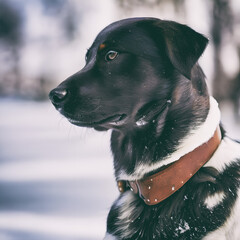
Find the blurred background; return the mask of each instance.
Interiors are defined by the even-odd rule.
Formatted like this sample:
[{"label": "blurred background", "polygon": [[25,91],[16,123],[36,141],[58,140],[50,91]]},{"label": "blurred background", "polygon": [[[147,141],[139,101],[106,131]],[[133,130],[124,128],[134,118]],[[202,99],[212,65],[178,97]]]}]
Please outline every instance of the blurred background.
[{"label": "blurred background", "polygon": [[99,31],[112,22],[123,18],[139,16],[149,16],[177,21],[186,24],[208,37],[210,42],[200,61],[208,80],[208,85],[213,96],[219,101],[222,112],[222,121],[230,136],[240,139],[240,2],[236,0],[105,0],[98,1],[89,0],[0,0],[0,240],[94,240],[103,238],[106,226],[106,217],[112,202],[118,195],[113,175],[113,167],[109,145],[110,132],[102,133],[73,126],[56,112],[47,97],[49,91],[67,77],[83,68],[86,51]]}]

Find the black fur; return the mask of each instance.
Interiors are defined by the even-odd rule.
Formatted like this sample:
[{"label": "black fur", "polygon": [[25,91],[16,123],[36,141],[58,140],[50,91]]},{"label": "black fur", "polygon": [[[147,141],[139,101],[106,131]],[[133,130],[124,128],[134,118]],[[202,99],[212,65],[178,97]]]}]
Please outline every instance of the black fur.
[{"label": "black fur", "polygon": [[[204,50],[208,41],[205,37],[186,26],[175,22],[161,20],[153,18],[134,18],[120,21],[112,24],[107,27],[99,34],[86,54],[86,64],[84,68],[66,80],[50,93],[50,97],[55,107],[75,125],[94,128],[98,130],[105,130],[112,129],[111,146],[113,152],[115,173],[117,180],[122,172],[126,174],[134,174],[135,168],[139,163],[150,164],[155,163],[174,152],[182,139],[188,135],[189,130],[204,122],[209,112],[209,97],[204,74],[197,62]],[[147,206],[136,194],[130,206],[135,208],[129,219],[119,220],[119,208],[117,204],[126,193],[122,194],[113,206],[109,214],[107,231],[122,240],[122,227],[124,223],[131,233],[123,239],[200,239],[208,233],[220,227],[225,222],[236,199],[239,174],[239,163],[230,166],[222,173],[218,173],[216,169],[210,168],[202,168],[192,179],[173,195],[156,206]],[[226,198],[221,204],[212,210],[207,209],[203,202],[207,196],[220,191],[224,191]]]}]

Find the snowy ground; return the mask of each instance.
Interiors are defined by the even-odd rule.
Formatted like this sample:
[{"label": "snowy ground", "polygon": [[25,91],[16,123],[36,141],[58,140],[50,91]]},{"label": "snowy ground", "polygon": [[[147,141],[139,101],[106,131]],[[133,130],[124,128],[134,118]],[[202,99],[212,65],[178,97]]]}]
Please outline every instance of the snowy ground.
[{"label": "snowy ground", "polygon": [[[110,133],[97,132],[72,126],[54,110],[49,102],[41,103],[11,100],[0,100],[0,221],[0,240],[91,240],[102,239],[106,226],[106,217],[112,202],[118,195],[113,176],[112,161],[109,146]],[[240,138],[240,129],[232,119],[231,108],[229,104],[223,105],[224,112],[222,118],[224,124],[233,137]]]},{"label": "snowy ground", "polygon": [[49,102],[43,103],[27,102],[23,101],[1,100],[0,105],[0,219],[0,240],[91,240],[100,239],[104,236],[106,225],[106,217],[112,202],[118,195],[113,176],[111,153],[109,149],[109,133],[98,133],[92,130],[78,128],[71,125],[55,111]]}]

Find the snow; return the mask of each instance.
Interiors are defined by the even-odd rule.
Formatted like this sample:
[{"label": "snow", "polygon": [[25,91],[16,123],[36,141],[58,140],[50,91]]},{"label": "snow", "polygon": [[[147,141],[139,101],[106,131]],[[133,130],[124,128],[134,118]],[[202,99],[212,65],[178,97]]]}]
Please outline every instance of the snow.
[{"label": "snow", "polygon": [[56,240],[89,240],[102,239],[105,233],[107,215],[112,203],[118,194],[113,175],[113,167],[109,144],[110,132],[102,133],[73,126],[57,113],[49,101],[45,103],[0,99],[0,130],[1,134],[0,141],[0,240],[7,240]]},{"label": "snow", "polygon": [[[54,216],[45,216],[41,214],[35,214],[23,213],[1,213],[0,219],[0,223],[1,227],[5,227],[10,230],[27,231],[30,229],[36,233],[56,235],[56,232],[60,236],[68,239],[71,238],[76,238],[80,236],[84,239],[88,238],[91,239],[97,238],[98,240],[101,235],[102,229],[104,228],[103,223],[103,218],[101,217],[92,218],[92,217],[86,218],[88,217],[82,218],[74,218]],[[90,226],[94,227],[94,231],[90,230]]]}]

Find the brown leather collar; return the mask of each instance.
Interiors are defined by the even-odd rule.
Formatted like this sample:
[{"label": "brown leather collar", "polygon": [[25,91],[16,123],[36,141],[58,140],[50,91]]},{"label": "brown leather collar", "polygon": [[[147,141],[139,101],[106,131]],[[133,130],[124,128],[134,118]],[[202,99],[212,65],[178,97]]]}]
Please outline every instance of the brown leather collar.
[{"label": "brown leather collar", "polygon": [[147,205],[154,205],[159,203],[164,200],[170,196],[184,185],[213,155],[219,145],[221,141],[221,134],[220,129],[218,126],[212,138],[207,142],[203,144],[187,154],[183,156],[178,160],[163,170],[146,178],[140,180],[130,181],[118,181],[118,187],[120,192],[126,191],[128,185],[133,192],[141,197]]}]

